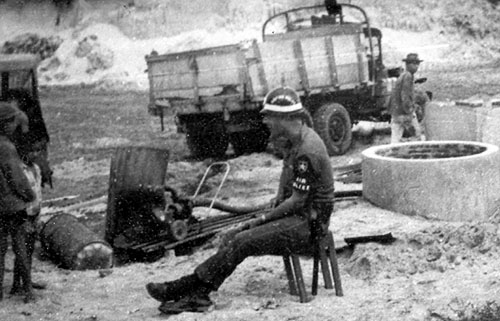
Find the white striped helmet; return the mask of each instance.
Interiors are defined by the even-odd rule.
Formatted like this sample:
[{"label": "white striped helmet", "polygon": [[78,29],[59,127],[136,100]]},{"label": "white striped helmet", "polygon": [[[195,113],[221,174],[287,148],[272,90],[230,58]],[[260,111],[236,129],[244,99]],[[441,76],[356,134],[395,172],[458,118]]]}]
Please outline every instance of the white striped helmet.
[{"label": "white striped helmet", "polygon": [[287,87],[279,87],[272,90],[265,96],[263,108],[260,113],[272,115],[281,116],[303,113],[304,109],[299,96],[296,91],[291,88]]}]

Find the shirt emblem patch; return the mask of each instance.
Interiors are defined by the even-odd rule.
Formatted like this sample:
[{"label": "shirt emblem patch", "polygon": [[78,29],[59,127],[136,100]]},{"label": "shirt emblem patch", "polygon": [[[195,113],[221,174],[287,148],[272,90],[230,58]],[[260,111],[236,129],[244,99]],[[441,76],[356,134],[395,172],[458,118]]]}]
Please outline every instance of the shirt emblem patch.
[{"label": "shirt emblem patch", "polygon": [[308,165],[306,161],[299,161],[298,164],[298,172],[301,173],[305,173],[307,171],[308,167]]}]

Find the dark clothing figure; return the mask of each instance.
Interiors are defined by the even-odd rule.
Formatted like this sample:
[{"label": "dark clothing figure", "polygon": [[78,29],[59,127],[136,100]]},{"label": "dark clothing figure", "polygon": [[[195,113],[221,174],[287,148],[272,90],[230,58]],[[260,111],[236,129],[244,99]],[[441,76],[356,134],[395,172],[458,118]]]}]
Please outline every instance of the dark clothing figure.
[{"label": "dark clothing figure", "polygon": [[26,177],[22,168],[22,162],[13,143],[5,136],[0,133],[0,171],[2,175],[0,177],[0,213],[12,213],[27,209],[26,208],[26,203],[34,200],[35,196]]},{"label": "dark clothing figure", "polygon": [[[17,122],[19,110],[9,103],[0,103],[0,289],[2,289],[5,269],[5,256],[7,249],[7,239],[10,234],[12,241],[12,247],[17,260],[21,263],[20,268],[21,277],[25,280],[24,285],[25,301],[28,302],[34,299],[31,283],[31,275],[28,263],[25,241],[25,232],[23,225],[27,217],[26,211],[27,203],[35,200],[35,195],[26,176],[25,175],[22,168],[22,162],[11,139],[14,132],[18,124]],[[0,298],[3,298],[3,293],[0,292]]]},{"label": "dark clothing figure", "polygon": [[[41,171],[37,164],[32,161],[37,155],[30,152],[24,160],[23,168],[26,176],[36,196],[35,200],[27,204],[27,218],[23,225],[25,232],[25,242],[27,254],[28,269],[31,271],[32,265],[32,258],[34,253],[36,240],[38,239],[38,233],[37,229],[38,225],[38,219],[41,212],[42,193],[41,178]],[[22,268],[22,263],[16,257],[14,267],[13,283],[12,287],[11,294],[16,294],[22,291],[24,283],[21,272]],[[46,282],[40,281],[36,282],[32,280],[31,282],[34,289],[46,289]]]},{"label": "dark clothing figure", "polygon": [[[0,275],[2,279],[0,285],[3,286],[3,281],[5,270],[5,255],[8,249],[8,236],[11,235],[12,245],[12,249],[15,255],[15,270],[25,282],[24,281],[21,289],[21,285],[17,285],[13,282],[12,294],[24,292],[25,296],[25,302],[29,302],[34,299],[34,295],[32,291],[31,280],[31,269],[26,246],[26,235],[24,225],[26,223],[27,217],[26,212],[24,210],[0,216]],[[3,293],[0,293],[0,299],[3,299]]]},{"label": "dark clothing figure", "polygon": [[36,152],[36,156],[33,160],[40,168],[42,172],[42,187],[46,184],[52,187],[52,171],[50,167],[48,152],[49,136],[43,116],[40,104],[37,99],[34,99],[29,91],[25,89],[11,89],[8,93],[8,99],[16,103],[18,108],[23,112],[25,117],[20,117],[21,122],[14,133],[13,137],[13,141],[21,158],[26,162],[25,158],[30,153]]},{"label": "dark clothing figure", "polygon": [[154,298],[164,303],[159,307],[163,313],[179,313],[185,311],[201,311],[212,303],[208,295],[211,291],[216,291],[244,259],[250,256],[302,254],[312,254],[314,241],[327,231],[333,207],[334,189],[333,173],[326,147],[319,136],[305,124],[303,114],[304,110],[296,93],[288,88],[279,88],[266,95],[264,110],[264,122],[270,129],[272,140],[284,137],[291,142],[285,154],[279,188],[274,209],[266,215],[267,219],[263,219],[264,224],[237,233],[211,257],[199,265],[192,274],[172,282],[160,283],[150,283],[146,286],[149,294]]}]

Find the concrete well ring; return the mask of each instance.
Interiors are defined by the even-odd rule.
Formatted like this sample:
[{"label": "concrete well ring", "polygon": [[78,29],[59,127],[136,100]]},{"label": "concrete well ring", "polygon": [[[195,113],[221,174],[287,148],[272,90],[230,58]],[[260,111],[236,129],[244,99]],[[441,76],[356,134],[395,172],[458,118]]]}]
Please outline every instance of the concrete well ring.
[{"label": "concrete well ring", "polygon": [[495,211],[500,199],[500,156],[499,147],[491,144],[466,141],[425,141],[376,146],[369,148],[362,152],[362,168],[363,196],[372,203],[382,208],[403,214],[421,216],[426,218],[450,221],[487,221]]}]

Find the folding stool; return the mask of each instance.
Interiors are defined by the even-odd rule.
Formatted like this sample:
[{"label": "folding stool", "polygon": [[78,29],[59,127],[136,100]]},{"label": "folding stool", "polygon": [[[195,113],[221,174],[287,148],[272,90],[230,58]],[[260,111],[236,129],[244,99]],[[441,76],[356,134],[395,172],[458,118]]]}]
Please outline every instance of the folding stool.
[{"label": "folding stool", "polygon": [[[318,283],[319,264],[321,263],[321,268],[326,289],[331,289],[335,286],[336,296],[343,296],[343,293],[338,265],[332,231],[329,231],[318,243],[319,249],[315,249],[320,254],[314,256],[313,267],[313,272],[312,289],[311,293],[313,296],[317,295]],[[290,292],[291,295],[299,295],[301,303],[308,302],[312,299],[308,296],[306,291],[301,267],[299,257],[298,255],[288,255],[283,257],[285,269],[287,275]],[[333,276],[333,283],[332,280],[332,274]]]}]

